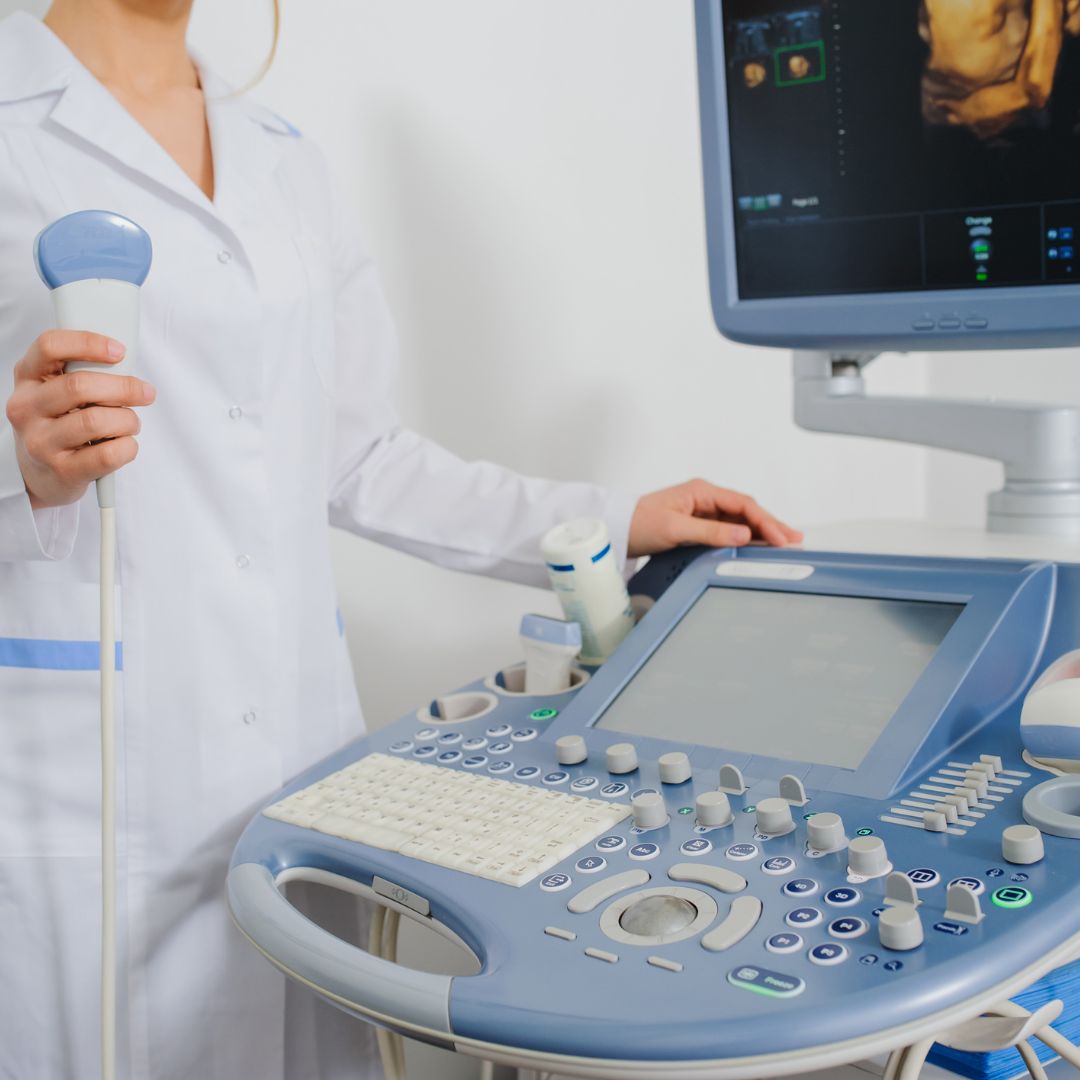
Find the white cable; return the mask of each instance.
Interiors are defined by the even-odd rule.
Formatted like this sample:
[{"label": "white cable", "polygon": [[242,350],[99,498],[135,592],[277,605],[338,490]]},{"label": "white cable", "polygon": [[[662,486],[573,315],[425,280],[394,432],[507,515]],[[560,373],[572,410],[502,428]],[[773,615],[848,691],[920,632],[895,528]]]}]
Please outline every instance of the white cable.
[{"label": "white cable", "polygon": [[[1035,1032],[1033,1037],[1037,1038],[1067,1062],[1080,1069],[1080,1049],[1067,1038],[1050,1026],[1046,1026]],[[1003,1016],[1022,1017],[1031,1016],[1030,1011],[1010,1001],[1004,1001],[994,1007],[990,1012]]]},{"label": "white cable", "polygon": [[481,1061],[480,1080],[494,1080],[494,1063],[490,1061]]},{"label": "white cable", "polygon": [[102,931],[101,936],[101,1060],[102,1080],[115,1080],[116,1070],[117,973],[117,911],[115,679],[116,644],[115,607],[116,522],[114,506],[102,506],[100,510],[100,674],[101,770]]},{"label": "white cable", "polygon": [[928,1056],[934,1044],[933,1040],[927,1039],[908,1047],[905,1057],[897,1075],[897,1080],[917,1080],[922,1070]]},{"label": "white cable", "polygon": [[[400,926],[400,914],[396,910],[386,909],[382,932],[382,946],[381,955],[390,962],[397,962],[398,935]],[[398,1032],[388,1032],[390,1048],[397,1077],[401,1080],[405,1080],[406,1070],[404,1040]]]},{"label": "white cable", "polygon": [[1033,1048],[1029,1042],[1023,1041],[1017,1043],[1016,1047],[1027,1068],[1032,1080],[1048,1080],[1047,1075]]}]

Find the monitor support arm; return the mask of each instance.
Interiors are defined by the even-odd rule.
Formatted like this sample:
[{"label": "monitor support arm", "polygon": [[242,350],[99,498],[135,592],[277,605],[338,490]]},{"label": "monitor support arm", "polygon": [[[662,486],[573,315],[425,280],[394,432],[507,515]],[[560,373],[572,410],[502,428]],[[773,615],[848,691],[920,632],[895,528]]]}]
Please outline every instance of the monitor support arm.
[{"label": "monitor support arm", "polygon": [[987,525],[988,531],[1045,535],[1080,539],[1080,408],[983,400],[945,399],[867,395],[862,370],[877,354],[794,352],[794,413],[796,424],[808,430],[854,435],[914,443],[999,460],[1004,465],[1004,488],[988,496]]}]

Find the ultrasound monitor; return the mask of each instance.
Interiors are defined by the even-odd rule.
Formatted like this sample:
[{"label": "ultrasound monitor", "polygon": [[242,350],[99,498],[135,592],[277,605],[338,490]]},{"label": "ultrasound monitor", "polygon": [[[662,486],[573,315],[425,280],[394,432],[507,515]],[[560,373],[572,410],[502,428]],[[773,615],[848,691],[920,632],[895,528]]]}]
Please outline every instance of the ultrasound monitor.
[{"label": "ultrasound monitor", "polygon": [[818,0],[696,0],[712,302],[718,327],[733,340],[794,347],[922,350],[1076,344],[1080,335],[1080,20],[1064,14],[1050,23],[1036,21],[1026,0]]}]

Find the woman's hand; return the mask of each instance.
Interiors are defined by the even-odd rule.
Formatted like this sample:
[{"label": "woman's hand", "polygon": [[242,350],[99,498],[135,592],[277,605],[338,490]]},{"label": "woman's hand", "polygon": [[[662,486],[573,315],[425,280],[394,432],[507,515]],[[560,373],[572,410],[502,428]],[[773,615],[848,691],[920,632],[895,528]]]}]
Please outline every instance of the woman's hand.
[{"label": "woman's hand", "polygon": [[681,545],[742,546],[757,538],[777,547],[802,541],[802,533],[786,525],[763,509],[749,496],[697,479],[643,496],[638,502],[631,521],[628,554],[632,558],[661,552]]},{"label": "woman's hand", "polygon": [[156,394],[152,386],[139,378],[82,370],[64,374],[64,365],[75,360],[114,365],[126,354],[123,344],[98,334],[56,330],[41,334],[15,368],[15,388],[6,405],[6,415],[14,431],[17,459],[32,506],[36,509],[73,503],[82,497],[90,482],[119,469],[136,457],[140,422],[132,407],[151,404]]}]

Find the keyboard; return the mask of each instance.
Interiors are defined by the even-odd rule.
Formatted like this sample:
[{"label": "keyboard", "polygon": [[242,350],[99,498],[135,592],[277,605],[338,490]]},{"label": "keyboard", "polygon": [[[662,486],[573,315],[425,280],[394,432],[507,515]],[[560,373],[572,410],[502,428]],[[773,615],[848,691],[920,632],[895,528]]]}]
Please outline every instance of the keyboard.
[{"label": "keyboard", "polygon": [[608,831],[632,813],[628,805],[604,801],[374,753],[264,809],[266,817],[516,887],[524,885]]}]

